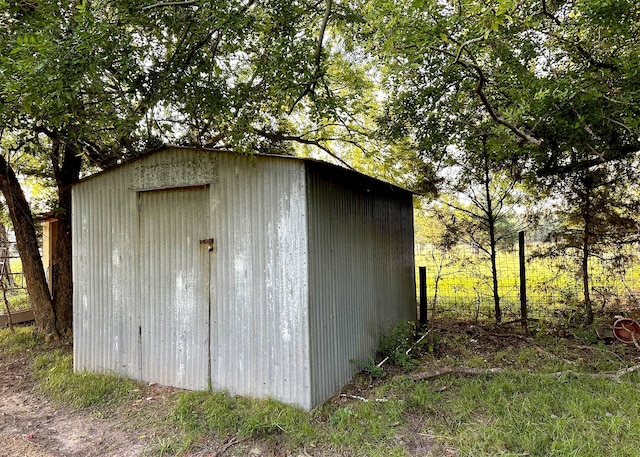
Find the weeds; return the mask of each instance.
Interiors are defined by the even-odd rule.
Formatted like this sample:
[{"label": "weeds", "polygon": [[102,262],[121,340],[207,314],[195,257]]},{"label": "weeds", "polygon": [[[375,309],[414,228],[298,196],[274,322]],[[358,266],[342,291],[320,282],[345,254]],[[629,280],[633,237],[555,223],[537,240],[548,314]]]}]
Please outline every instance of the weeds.
[{"label": "weeds", "polygon": [[403,321],[395,326],[386,334],[381,336],[378,351],[382,361],[378,362],[370,355],[368,361],[364,361],[351,358],[350,362],[375,379],[379,379],[383,378],[388,374],[384,371],[383,364],[386,363],[398,367],[406,371],[413,369],[420,363],[415,357],[416,353],[412,351],[423,341],[416,342],[415,337],[415,323],[408,321]]},{"label": "weeds", "polygon": [[378,365],[373,357],[370,356],[367,362],[355,359],[350,359],[350,363],[355,365],[362,371],[372,376],[372,378],[379,379],[386,377],[386,373],[382,367]]}]

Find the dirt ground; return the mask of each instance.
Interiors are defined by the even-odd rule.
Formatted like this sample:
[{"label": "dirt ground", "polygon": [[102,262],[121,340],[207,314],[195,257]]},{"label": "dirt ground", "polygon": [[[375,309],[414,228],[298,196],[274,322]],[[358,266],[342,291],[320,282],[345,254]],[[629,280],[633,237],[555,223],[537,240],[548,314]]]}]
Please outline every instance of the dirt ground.
[{"label": "dirt ground", "polygon": [[[88,409],[79,410],[52,403],[39,392],[31,374],[30,359],[23,355],[0,356],[0,457],[75,457],[108,456],[129,457],[157,454],[158,436],[154,430],[145,430],[145,424],[157,424],[166,411],[162,404],[178,390],[159,386],[146,386],[131,403],[104,416]],[[471,353],[489,360],[495,360],[492,355],[509,348],[515,349],[525,347],[543,350],[530,338],[522,335],[516,327],[496,329],[490,326],[480,326],[467,323],[452,322],[438,325],[437,332],[442,342],[434,354],[426,355],[421,365],[436,367],[459,356],[463,358]],[[276,451],[261,448],[260,443],[239,443],[231,442],[207,443],[207,450],[193,455],[236,455],[263,456],[286,455]],[[368,383],[353,382],[329,401],[342,404],[368,395]],[[411,455],[424,455],[431,446],[430,440],[419,433],[409,433],[406,437],[400,437]],[[589,359],[596,351],[579,340],[563,339],[562,345],[572,345],[570,358]],[[630,364],[640,364],[640,350],[632,346],[623,348],[620,343],[615,343],[622,352],[618,357]],[[420,418],[414,418],[415,427],[417,432],[420,428]],[[292,457],[306,457],[311,454],[303,452]],[[456,343],[447,345],[446,340]]]},{"label": "dirt ground", "polygon": [[119,456],[127,457],[140,456],[147,443],[133,430],[129,430],[117,418],[107,419],[100,419],[92,415],[90,411],[80,411],[53,405],[36,391],[34,379],[30,375],[29,360],[21,355],[0,357],[0,457],[24,457]]}]

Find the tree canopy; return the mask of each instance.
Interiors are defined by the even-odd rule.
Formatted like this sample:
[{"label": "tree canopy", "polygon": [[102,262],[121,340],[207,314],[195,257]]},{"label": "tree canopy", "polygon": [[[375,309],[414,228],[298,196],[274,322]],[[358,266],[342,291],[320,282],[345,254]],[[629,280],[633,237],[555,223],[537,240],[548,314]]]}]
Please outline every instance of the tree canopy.
[{"label": "tree canopy", "polygon": [[[316,146],[329,153],[328,143],[345,141],[353,145],[360,134],[352,105],[362,98],[355,92],[343,90],[344,85],[357,84],[360,76],[336,65],[340,60],[331,43],[329,30],[352,15],[347,6],[331,1],[180,1],[176,2],[128,1],[58,1],[0,1],[0,143],[3,153],[0,162],[0,183],[9,207],[21,255],[26,264],[25,274],[35,308],[47,311],[35,314],[41,331],[54,336],[71,330],[71,211],[70,186],[90,167],[104,169],[165,142],[231,148],[241,151],[290,151],[290,142]],[[58,186],[57,214],[60,226],[55,264],[53,303],[50,300],[37,255],[37,244],[29,205],[19,184],[15,158],[24,153],[39,156]]]},{"label": "tree canopy", "polygon": [[635,2],[620,0],[605,2],[596,0],[562,1],[497,0],[482,2],[470,0],[448,1],[415,0],[402,2],[365,2],[369,21],[359,29],[370,51],[380,56],[387,71],[386,82],[393,99],[383,124],[402,139],[408,138],[429,158],[438,157],[443,145],[462,141],[473,132],[467,127],[491,120],[495,129],[510,133],[515,145],[509,155],[518,158],[521,171],[543,176],[554,175],[624,158],[640,149],[638,111],[640,79],[636,70],[640,57],[638,38],[640,8]]},{"label": "tree canopy", "polygon": [[[70,186],[90,170],[107,168],[164,143],[232,148],[242,152],[291,152],[315,149],[345,164],[384,170],[376,173],[435,196],[456,161],[481,172],[486,163],[473,159],[480,138],[491,138],[491,167],[514,182],[528,183],[533,189],[559,195],[574,190],[563,177],[629,167],[640,149],[640,6],[629,0],[353,0],[235,0],[231,1],[81,0],[0,0],[0,187],[6,198],[23,259],[36,256],[37,246],[29,204],[19,184],[19,175],[36,170],[56,183],[61,232],[55,263],[58,267],[52,302],[45,285],[37,262],[28,267],[33,299],[51,322],[40,330],[53,335],[70,331],[71,287]],[[24,167],[27,154],[41,163]]]}]

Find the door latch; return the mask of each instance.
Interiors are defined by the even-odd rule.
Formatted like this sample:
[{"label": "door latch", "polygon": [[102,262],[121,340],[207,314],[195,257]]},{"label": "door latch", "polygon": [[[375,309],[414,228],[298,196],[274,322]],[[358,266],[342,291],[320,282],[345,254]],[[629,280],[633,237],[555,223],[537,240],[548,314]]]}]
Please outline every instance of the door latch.
[{"label": "door latch", "polygon": [[200,240],[200,244],[203,245],[207,245],[208,247],[208,251],[210,252],[215,250],[215,239],[213,238],[208,238],[210,239],[206,239]]}]

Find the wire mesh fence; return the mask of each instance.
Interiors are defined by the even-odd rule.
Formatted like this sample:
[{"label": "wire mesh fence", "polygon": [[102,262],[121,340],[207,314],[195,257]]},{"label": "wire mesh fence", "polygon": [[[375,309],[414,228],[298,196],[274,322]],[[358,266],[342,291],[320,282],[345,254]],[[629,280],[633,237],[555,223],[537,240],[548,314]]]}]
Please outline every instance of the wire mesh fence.
[{"label": "wire mesh fence", "polygon": [[[525,241],[523,256],[517,244],[500,248],[497,253],[496,260],[499,303],[504,321],[521,319],[521,297],[525,297],[529,318],[546,319],[554,317],[568,318],[581,312],[585,299],[582,276],[580,252],[568,252],[561,256],[544,256],[539,253],[549,250],[549,243]],[[434,308],[436,315],[466,319],[485,320],[495,320],[492,268],[489,255],[483,251],[461,243],[447,249],[435,244],[424,243],[416,246],[416,267],[426,267],[426,293],[429,315]],[[603,310],[622,313],[640,305],[640,265],[639,261],[622,264],[611,260],[620,256],[612,255],[589,258],[589,293],[594,311]],[[639,246],[626,246],[629,252],[627,258],[634,258]],[[524,296],[521,292],[521,264],[525,270]]]}]

